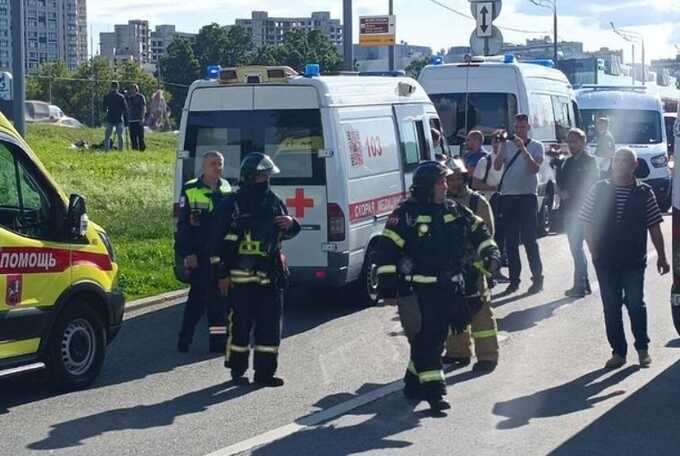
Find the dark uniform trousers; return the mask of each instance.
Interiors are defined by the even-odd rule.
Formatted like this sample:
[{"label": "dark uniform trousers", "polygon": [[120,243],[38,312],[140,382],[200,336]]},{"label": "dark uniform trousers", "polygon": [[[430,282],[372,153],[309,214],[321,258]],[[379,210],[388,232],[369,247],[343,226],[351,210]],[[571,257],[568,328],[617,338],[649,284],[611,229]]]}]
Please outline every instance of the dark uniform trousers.
[{"label": "dark uniform trousers", "polygon": [[278,355],[282,331],[282,316],[283,304],[282,291],[272,285],[246,284],[241,285],[236,284],[229,294],[231,307],[227,319],[228,336],[226,350],[225,366],[242,375],[248,369],[251,346],[251,333],[253,333],[254,347],[254,369],[257,376],[265,378],[274,376],[278,366]]},{"label": "dark uniform trousers", "polygon": [[441,360],[441,356],[448,333],[450,322],[449,316],[451,308],[447,306],[464,305],[462,295],[458,298],[459,302],[451,302],[451,293],[442,290],[436,286],[420,286],[415,289],[421,321],[421,329],[416,335],[409,338],[410,346],[410,363],[404,378],[407,388],[419,388],[425,399],[436,399],[445,395],[446,390]]},{"label": "dark uniform trousers", "polygon": [[182,326],[179,337],[182,342],[192,343],[196,327],[206,310],[209,327],[209,345],[212,352],[224,350],[226,342],[226,299],[220,296],[217,291],[217,285],[213,269],[208,260],[203,256],[199,256],[199,267],[191,272],[190,279],[190,289],[184,311]]}]

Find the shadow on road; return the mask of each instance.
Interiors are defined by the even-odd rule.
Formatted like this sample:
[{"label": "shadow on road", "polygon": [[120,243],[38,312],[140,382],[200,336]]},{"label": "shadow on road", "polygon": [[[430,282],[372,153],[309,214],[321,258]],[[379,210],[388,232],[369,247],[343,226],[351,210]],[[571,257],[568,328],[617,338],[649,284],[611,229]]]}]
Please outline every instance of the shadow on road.
[{"label": "shadow on road", "polygon": [[[181,323],[184,304],[169,307],[139,315],[126,320],[117,338],[109,347],[102,373],[91,388],[98,388],[126,383],[162,373],[170,372],[177,368],[220,358],[221,354],[207,354],[207,324],[204,318],[199,324],[194,342],[189,354],[181,354],[176,351],[177,334]],[[284,339],[299,334],[361,310],[357,307],[346,304],[350,298],[346,290],[336,290],[332,293],[322,289],[313,290],[293,289],[287,299],[284,317]],[[44,374],[21,376],[0,381],[0,414],[8,413],[14,407],[54,396],[49,390]],[[228,372],[224,369],[225,382]]]},{"label": "shadow on road", "polygon": [[565,384],[507,401],[496,403],[493,409],[495,415],[506,417],[506,419],[497,425],[497,429],[511,429],[528,425],[532,419],[562,416],[591,408],[596,404],[617,396],[623,395],[626,391],[613,391],[603,396],[597,396],[605,390],[617,384],[639,370],[638,366],[630,366],[596,382],[600,378],[611,371],[601,369],[588,373]]},{"label": "shadow on road", "polygon": [[678,424],[678,410],[680,410],[680,397],[678,393],[680,382],[680,361],[677,361],[648,384],[550,453],[554,456],[567,456],[585,454],[596,456],[625,455],[677,456],[680,450],[680,436]]},{"label": "shadow on road", "polygon": [[243,396],[257,389],[255,386],[237,387],[227,383],[213,386],[202,390],[189,393],[167,401],[150,405],[143,405],[111,410],[101,413],[53,425],[46,439],[27,445],[30,450],[51,450],[79,446],[86,440],[111,432],[126,430],[141,430],[172,425],[177,417],[203,412],[211,406]]},{"label": "shadow on road", "polygon": [[526,330],[536,326],[540,322],[553,317],[556,310],[564,305],[577,301],[575,298],[563,298],[537,306],[524,309],[513,312],[497,320],[499,329],[508,332],[516,332]]},{"label": "shadow on road", "polygon": [[680,339],[670,340],[666,345],[666,348],[680,348]]}]

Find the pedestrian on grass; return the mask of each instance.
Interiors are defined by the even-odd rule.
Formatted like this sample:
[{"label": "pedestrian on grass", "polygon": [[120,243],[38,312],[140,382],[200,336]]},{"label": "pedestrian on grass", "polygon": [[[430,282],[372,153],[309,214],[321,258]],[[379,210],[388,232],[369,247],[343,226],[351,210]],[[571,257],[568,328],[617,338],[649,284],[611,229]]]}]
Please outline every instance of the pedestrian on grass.
[{"label": "pedestrian on grass", "polygon": [[110,150],[112,146],[111,138],[114,128],[117,140],[118,150],[123,150],[124,117],[128,109],[126,100],[124,95],[119,92],[120,86],[118,81],[112,81],[109,93],[103,98],[103,108],[106,113],[107,123],[106,121],[104,144],[106,151]]},{"label": "pedestrian on grass", "polygon": [[139,93],[139,87],[137,84],[133,84],[131,88],[131,92],[128,98],[128,125],[132,149],[135,150],[144,151],[146,147],[144,137],[144,121],[146,113],[146,100],[143,94]]}]

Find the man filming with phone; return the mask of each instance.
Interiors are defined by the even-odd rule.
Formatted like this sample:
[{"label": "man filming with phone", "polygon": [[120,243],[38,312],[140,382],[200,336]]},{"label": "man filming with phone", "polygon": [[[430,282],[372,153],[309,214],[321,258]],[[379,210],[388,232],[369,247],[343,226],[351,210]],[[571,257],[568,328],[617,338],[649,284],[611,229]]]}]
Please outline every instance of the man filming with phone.
[{"label": "man filming with phone", "polygon": [[543,144],[529,138],[530,126],[528,117],[525,113],[515,115],[514,134],[503,132],[494,137],[493,144],[495,158],[493,167],[497,170],[504,169],[497,189],[501,195],[500,206],[505,225],[506,250],[508,255],[510,283],[505,294],[515,293],[519,288],[521,272],[521,262],[519,252],[520,241],[524,244],[532,274],[532,284],[528,290],[528,294],[537,294],[543,290],[543,269],[537,239],[537,231],[536,227],[538,210],[537,194],[538,184],[538,175],[545,156]]}]

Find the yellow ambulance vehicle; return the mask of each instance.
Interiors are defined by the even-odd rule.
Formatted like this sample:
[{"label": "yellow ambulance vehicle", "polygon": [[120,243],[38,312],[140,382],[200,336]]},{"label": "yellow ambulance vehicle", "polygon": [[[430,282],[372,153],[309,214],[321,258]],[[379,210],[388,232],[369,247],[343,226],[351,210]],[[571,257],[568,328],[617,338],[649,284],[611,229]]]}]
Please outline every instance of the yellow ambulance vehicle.
[{"label": "yellow ambulance vehicle", "polygon": [[102,368],[106,348],[120,330],[124,308],[124,297],[117,287],[118,269],[110,241],[103,229],[88,221],[84,199],[78,195],[67,196],[49,175],[34,153],[4,116],[0,113],[0,378],[25,372],[46,368],[52,384],[63,391],[82,388],[94,380]]}]

